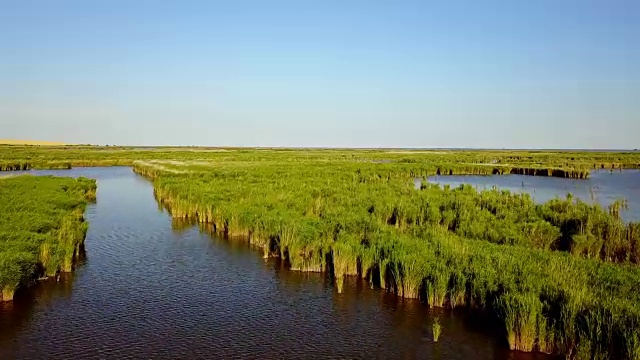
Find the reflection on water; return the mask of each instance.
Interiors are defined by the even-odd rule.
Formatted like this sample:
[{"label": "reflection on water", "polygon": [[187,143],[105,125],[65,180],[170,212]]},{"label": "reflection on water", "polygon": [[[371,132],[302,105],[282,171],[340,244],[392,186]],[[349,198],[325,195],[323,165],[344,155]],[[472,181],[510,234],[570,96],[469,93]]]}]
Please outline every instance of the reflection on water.
[{"label": "reflection on water", "polygon": [[56,301],[69,299],[71,295],[74,279],[73,274],[61,274],[59,279],[50,279],[17,294],[13,302],[0,302],[0,348],[5,344],[12,340],[12,335],[16,333],[25,323],[29,321],[36,306],[55,306]]},{"label": "reflection on water", "polygon": [[[90,224],[86,242],[87,259],[73,274],[56,281],[43,283],[19,294],[14,304],[0,304],[0,358],[46,359],[217,358],[297,359],[302,358],[482,359],[533,359],[545,356],[511,352],[505,349],[499,330],[486,328],[487,321],[456,312],[433,310],[414,300],[403,300],[383,291],[374,290],[357,278],[347,278],[343,294],[337,293],[328,275],[288,271],[278,259],[263,259],[261,252],[252,250],[245,242],[225,239],[211,235],[209,230],[173,221],[168,214],[158,209],[151,184],[127,168],[93,168],[62,171],[36,172],[98,178],[97,203],[88,207],[86,217]],[[435,314],[441,318],[443,334],[438,344],[431,341],[431,322]]]},{"label": "reflection on water", "polygon": [[[582,200],[591,203],[597,202],[607,208],[614,200],[625,199],[628,204],[628,209],[622,212],[621,216],[627,221],[640,221],[640,171],[636,170],[610,171],[592,172],[590,179],[570,179],[550,177],[544,177],[517,175],[495,175],[489,176],[469,175],[433,176],[428,178],[429,182],[456,187],[462,184],[470,184],[480,190],[490,189],[494,186],[517,193],[529,193],[536,202],[545,202],[556,197],[564,198],[569,193]],[[420,187],[421,179],[415,179],[416,186]]]}]

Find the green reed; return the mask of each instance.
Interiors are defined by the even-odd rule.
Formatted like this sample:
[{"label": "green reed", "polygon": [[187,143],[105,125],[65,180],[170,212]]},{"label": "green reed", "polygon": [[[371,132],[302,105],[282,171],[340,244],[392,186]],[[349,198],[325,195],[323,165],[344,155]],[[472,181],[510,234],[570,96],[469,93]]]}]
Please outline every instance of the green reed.
[{"label": "green reed", "polygon": [[[637,288],[640,270],[636,265],[637,223],[627,224],[599,206],[582,203],[570,197],[537,205],[529,196],[494,190],[479,192],[468,186],[451,189],[427,184],[417,191],[412,187],[411,177],[393,172],[394,164],[307,161],[294,164],[266,161],[174,165],[162,170],[151,164],[136,163],[134,170],[153,179],[156,197],[174,216],[213,224],[219,233],[237,235],[263,249],[265,254],[282,257],[294,271],[331,271],[340,292],[344,276],[355,275],[406,298],[417,298],[434,307],[459,307],[488,312],[502,325],[506,339],[512,349],[599,357],[638,358],[636,326],[640,323],[640,292]],[[596,238],[597,255],[586,250],[580,239],[585,236]]]},{"label": "green reed", "polygon": [[60,272],[68,272],[72,270],[74,261],[82,251],[87,225],[83,218],[84,209],[87,202],[95,200],[96,184],[94,180],[51,177],[18,176],[0,179],[0,288],[2,292],[0,300],[12,300],[15,291],[28,285],[38,278],[45,276],[53,276]]}]

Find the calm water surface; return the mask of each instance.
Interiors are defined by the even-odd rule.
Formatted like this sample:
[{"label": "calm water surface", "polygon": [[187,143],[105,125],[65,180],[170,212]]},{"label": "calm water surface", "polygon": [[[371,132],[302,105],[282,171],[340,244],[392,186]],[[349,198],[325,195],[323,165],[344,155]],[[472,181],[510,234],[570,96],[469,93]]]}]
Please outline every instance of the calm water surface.
[{"label": "calm water surface", "polygon": [[[529,193],[536,202],[545,202],[556,197],[566,198],[567,193],[571,193],[577,198],[590,203],[596,202],[606,207],[617,199],[626,199],[628,204],[628,210],[622,212],[621,216],[627,221],[640,221],[640,170],[624,170],[611,172],[607,171],[593,172],[589,179],[570,179],[550,177],[515,175],[494,175],[490,176],[468,175],[451,175],[429,177],[428,181],[444,185],[456,187],[462,184],[470,184],[479,189],[490,189],[494,186],[518,193]],[[420,180],[416,178],[416,184],[419,188]]]},{"label": "calm water surface", "polygon": [[[413,359],[540,359],[545,357],[507,351],[499,341],[500,336],[492,337],[484,322],[456,313],[429,310],[417,301],[403,301],[382,291],[370,289],[351,278],[342,294],[338,294],[324,275],[287,271],[275,260],[263,261],[261,254],[242,244],[213,237],[195,227],[172,227],[171,217],[159,208],[154,199],[152,185],[126,168],[79,168],[65,171],[35,171],[31,173],[98,178],[98,202],[88,207],[86,217],[90,224],[86,242],[86,257],[73,274],[65,276],[58,282],[45,282],[17,295],[13,303],[0,304],[0,359],[208,358],[305,359],[368,359],[372,358]],[[432,343],[430,325],[435,314],[442,319],[443,335],[438,343]]]}]

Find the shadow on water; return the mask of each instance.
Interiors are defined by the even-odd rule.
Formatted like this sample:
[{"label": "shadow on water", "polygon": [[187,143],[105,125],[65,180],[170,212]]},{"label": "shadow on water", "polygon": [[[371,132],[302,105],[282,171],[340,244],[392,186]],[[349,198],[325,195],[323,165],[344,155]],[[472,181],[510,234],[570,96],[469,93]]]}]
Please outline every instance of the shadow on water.
[{"label": "shadow on water", "polygon": [[74,273],[60,274],[58,279],[53,278],[41,281],[36,285],[19,291],[15,293],[14,301],[10,302],[0,302],[0,348],[12,340],[14,334],[23,329],[27,326],[31,319],[36,306],[54,306],[57,300],[67,299],[71,296],[74,283]]}]

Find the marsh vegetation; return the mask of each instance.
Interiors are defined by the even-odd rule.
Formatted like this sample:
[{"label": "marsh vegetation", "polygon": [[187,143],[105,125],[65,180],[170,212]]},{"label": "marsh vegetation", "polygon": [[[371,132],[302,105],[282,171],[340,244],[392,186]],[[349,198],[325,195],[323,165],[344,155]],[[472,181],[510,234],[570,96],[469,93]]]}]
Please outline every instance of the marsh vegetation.
[{"label": "marsh vegetation", "polygon": [[568,196],[537,204],[530,196],[494,189],[479,191],[467,185],[451,188],[428,183],[415,190],[412,179],[437,174],[519,174],[584,178],[593,171],[640,167],[638,153],[487,151],[396,152],[381,150],[328,150],[230,149],[223,151],[200,149],[73,148],[48,150],[21,148],[4,149],[8,163],[35,166],[67,163],[71,166],[132,165],[135,171],[153,181],[156,199],[178,220],[195,221],[235,241],[246,241],[260,250],[266,258],[279,257],[291,270],[330,273],[338,292],[342,292],[346,276],[357,276],[375,288],[383,288],[403,298],[419,299],[430,307],[457,308],[488,314],[500,327],[505,343],[514,350],[560,354],[580,358],[612,358],[635,359],[640,358],[640,266],[640,225],[620,219],[623,200],[605,208]]},{"label": "marsh vegetation", "polygon": [[434,342],[438,342],[439,339],[441,334],[442,329],[439,318],[437,317],[436,316],[433,320],[432,327],[433,340]]},{"label": "marsh vegetation", "polygon": [[293,270],[332,273],[339,292],[346,276],[361,276],[373,287],[380,287],[406,298],[416,298],[433,307],[461,308],[490,313],[503,329],[506,342],[515,350],[577,355],[582,358],[599,357],[635,358],[639,357],[640,292],[636,289],[640,276],[638,223],[624,223],[618,216],[621,202],[607,209],[568,197],[537,205],[528,195],[496,190],[478,191],[467,185],[451,189],[425,183],[419,191],[414,190],[410,171],[392,170],[393,165],[340,162],[318,162],[310,160],[293,165],[277,161],[164,164],[160,167],[149,164],[134,164],[135,171],[153,179],[156,197],[175,217],[210,224],[214,230],[231,238],[248,241],[269,256],[281,257]]},{"label": "marsh vegetation", "polygon": [[162,160],[187,161],[277,161],[291,164],[300,161],[322,161],[387,165],[404,173],[412,173],[417,176],[474,174],[478,175],[505,174],[515,174],[577,178],[587,178],[592,171],[628,169],[640,169],[640,153],[632,151],[588,151],[500,150],[410,150],[400,151],[392,149],[328,149],[240,148],[172,147],[147,148],[143,147],[93,146],[49,146],[45,147],[10,145],[0,145],[0,170],[47,169],[63,169],[71,167],[132,165],[136,161]]},{"label": "marsh vegetation", "polygon": [[53,177],[17,176],[0,179],[0,285],[1,293],[0,300],[12,300],[16,290],[29,285],[39,278],[55,276],[61,272],[70,272],[76,259],[82,252],[87,225],[84,221],[83,214],[87,202],[95,200],[96,184],[94,180]]}]

